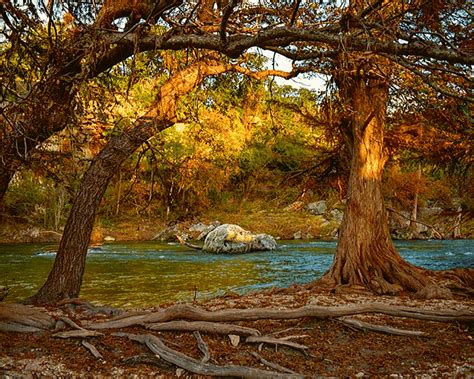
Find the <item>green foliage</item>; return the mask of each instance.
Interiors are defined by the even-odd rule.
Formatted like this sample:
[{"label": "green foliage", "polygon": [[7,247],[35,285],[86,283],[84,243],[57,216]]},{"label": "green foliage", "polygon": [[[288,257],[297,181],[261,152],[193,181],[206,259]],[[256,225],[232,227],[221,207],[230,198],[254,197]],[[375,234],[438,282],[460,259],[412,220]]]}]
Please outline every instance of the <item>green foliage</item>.
[{"label": "green foliage", "polygon": [[40,225],[47,229],[59,230],[64,223],[70,207],[70,198],[64,187],[60,184],[56,183],[52,180],[36,175],[30,171],[20,171],[12,182],[5,198],[6,207],[9,214],[34,225]]}]

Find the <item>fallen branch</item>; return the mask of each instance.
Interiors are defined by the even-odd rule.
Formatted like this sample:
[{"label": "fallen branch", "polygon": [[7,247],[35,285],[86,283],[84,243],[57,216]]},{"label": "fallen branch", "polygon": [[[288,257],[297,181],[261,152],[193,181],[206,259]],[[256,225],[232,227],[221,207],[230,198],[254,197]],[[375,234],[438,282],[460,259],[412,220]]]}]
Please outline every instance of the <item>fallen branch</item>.
[{"label": "fallen branch", "polygon": [[250,377],[267,378],[299,378],[304,376],[295,376],[271,371],[263,370],[245,366],[238,366],[232,365],[224,366],[220,366],[208,363],[203,363],[180,352],[174,350],[165,345],[159,338],[153,335],[137,335],[126,333],[113,333],[113,335],[121,337],[126,337],[130,339],[144,344],[154,353],[160,356],[162,359],[174,364],[179,367],[199,375],[222,376]]},{"label": "fallen branch", "polygon": [[222,334],[260,335],[257,329],[235,325],[218,323],[214,322],[198,321],[191,322],[187,321],[169,321],[169,322],[146,324],[147,329],[159,331],[195,331],[211,333]]},{"label": "fallen branch", "polygon": [[291,374],[303,376],[303,375],[296,372],[292,370],[280,365],[269,361],[260,356],[259,354],[255,352],[251,352],[251,355],[258,359],[261,363],[272,369],[286,373]]},{"label": "fallen branch", "polygon": [[95,348],[95,346],[86,341],[82,341],[82,345],[89,350],[94,357],[98,359],[102,359],[103,357],[101,353]]},{"label": "fallen branch", "polygon": [[209,361],[210,357],[210,353],[208,347],[209,346],[205,343],[200,334],[197,330],[193,334],[197,342],[199,350],[203,353],[204,356],[203,357],[201,360],[202,363],[205,363]]},{"label": "fallen branch", "polygon": [[342,323],[360,330],[364,330],[396,335],[405,336],[427,336],[424,332],[419,331],[407,330],[400,329],[388,326],[377,325],[354,319],[337,319]]},{"label": "fallen branch", "polygon": [[262,343],[271,344],[277,346],[281,345],[284,346],[290,347],[297,350],[304,352],[309,349],[307,346],[293,342],[282,339],[274,338],[275,337],[261,336],[248,336],[245,342],[248,343]]},{"label": "fallen branch", "polygon": [[374,303],[328,307],[320,306],[307,306],[299,308],[286,310],[267,308],[243,309],[229,309],[211,312],[186,304],[179,304],[145,315],[139,315],[97,323],[89,324],[89,328],[96,329],[122,328],[135,325],[144,325],[152,323],[183,319],[215,322],[250,321],[265,319],[292,319],[310,317],[321,319],[327,319],[358,314],[377,313],[400,317],[445,322],[474,322],[474,312],[470,310],[429,310],[411,307],[396,306]]}]

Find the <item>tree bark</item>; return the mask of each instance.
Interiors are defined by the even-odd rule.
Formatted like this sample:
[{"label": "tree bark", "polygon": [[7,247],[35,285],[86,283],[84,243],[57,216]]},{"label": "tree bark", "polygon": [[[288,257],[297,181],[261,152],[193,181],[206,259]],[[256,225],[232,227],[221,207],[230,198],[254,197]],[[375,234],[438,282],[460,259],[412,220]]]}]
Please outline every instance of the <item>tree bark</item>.
[{"label": "tree bark", "polygon": [[383,169],[387,159],[384,149],[384,132],[388,92],[388,83],[386,79],[374,73],[370,74],[370,66],[365,62],[360,63],[354,57],[345,72],[337,79],[340,93],[350,108],[350,122],[349,139],[351,143],[352,157],[345,214],[340,229],[339,239],[333,264],[325,277],[338,284],[347,284],[362,285],[379,294],[395,294],[405,289],[416,291],[427,285],[428,279],[422,274],[422,270],[403,260],[393,246],[388,225],[388,217],[381,190]]},{"label": "tree bark", "polygon": [[[74,200],[70,215],[67,221],[52,270],[42,288],[28,301],[35,303],[50,303],[69,298],[75,298],[79,296],[85,266],[85,262],[96,213],[109,182],[123,162],[145,141],[153,134],[155,123],[144,121],[131,130],[127,130],[118,136],[112,138],[94,160],[83,178],[79,189]],[[169,123],[164,122],[163,127],[169,126]]]}]

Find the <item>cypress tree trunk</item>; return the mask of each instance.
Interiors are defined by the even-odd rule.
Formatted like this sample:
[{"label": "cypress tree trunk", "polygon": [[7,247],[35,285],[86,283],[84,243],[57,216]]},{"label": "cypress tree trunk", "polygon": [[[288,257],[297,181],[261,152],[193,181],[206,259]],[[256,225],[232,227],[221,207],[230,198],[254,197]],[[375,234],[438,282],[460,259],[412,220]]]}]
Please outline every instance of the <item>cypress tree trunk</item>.
[{"label": "cypress tree trunk", "polygon": [[394,248],[389,231],[388,220],[381,189],[383,169],[387,159],[384,149],[384,131],[388,92],[388,84],[384,78],[366,75],[367,70],[363,70],[359,67],[349,75],[339,79],[340,92],[350,107],[350,126],[349,135],[351,143],[352,157],[345,214],[341,225],[338,245],[332,266],[325,277],[338,284],[353,284],[362,285],[378,293],[397,293],[404,289],[416,291],[425,286],[428,281],[422,270],[404,261]]},{"label": "cypress tree trunk", "polygon": [[152,136],[155,129],[152,124],[148,123],[124,132],[120,135],[113,137],[100,153],[96,156],[81,182],[80,188],[75,196],[71,212],[66,224],[53,267],[43,287],[32,297],[26,301],[33,303],[53,303],[63,299],[78,298],[82,282],[86,258],[96,214],[103,196],[111,179],[125,160],[143,143]]}]

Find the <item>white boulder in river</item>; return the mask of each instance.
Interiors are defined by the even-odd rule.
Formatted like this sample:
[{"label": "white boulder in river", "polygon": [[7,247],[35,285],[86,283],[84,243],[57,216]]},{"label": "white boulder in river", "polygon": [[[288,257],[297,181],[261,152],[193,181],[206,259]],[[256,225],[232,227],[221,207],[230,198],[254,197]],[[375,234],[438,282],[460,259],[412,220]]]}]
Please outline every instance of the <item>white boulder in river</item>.
[{"label": "white boulder in river", "polygon": [[217,227],[208,234],[204,242],[203,250],[208,252],[217,253],[243,253],[251,251],[262,251],[273,250],[277,248],[277,244],[275,240],[272,236],[264,234],[254,234],[244,229],[237,225],[231,224],[224,224]]}]

